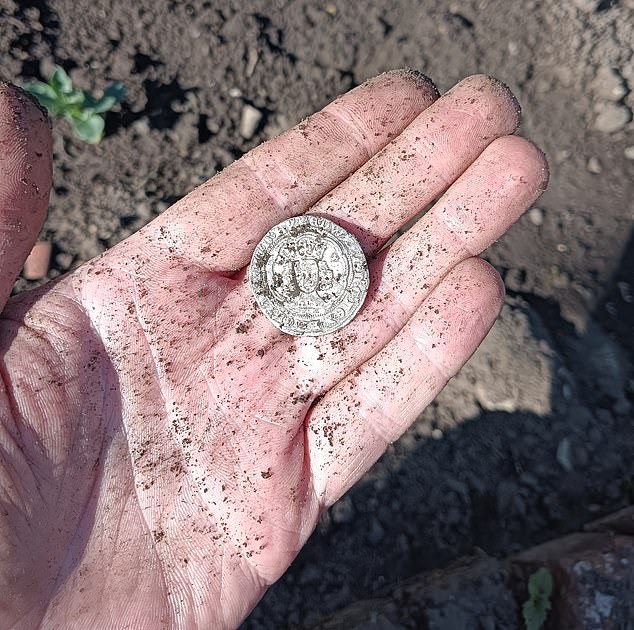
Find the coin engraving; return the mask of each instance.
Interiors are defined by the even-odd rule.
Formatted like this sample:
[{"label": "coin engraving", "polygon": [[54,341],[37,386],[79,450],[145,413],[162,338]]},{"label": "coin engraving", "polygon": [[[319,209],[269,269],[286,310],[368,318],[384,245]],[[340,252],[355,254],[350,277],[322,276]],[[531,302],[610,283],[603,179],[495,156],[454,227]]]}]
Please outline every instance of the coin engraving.
[{"label": "coin engraving", "polygon": [[304,215],[287,219],[271,229],[255,248],[249,270],[249,279],[254,296],[264,315],[279,329],[294,336],[319,336],[340,329],[352,320],[362,306],[368,291],[369,277],[366,259],[357,240],[343,228],[323,217]]}]

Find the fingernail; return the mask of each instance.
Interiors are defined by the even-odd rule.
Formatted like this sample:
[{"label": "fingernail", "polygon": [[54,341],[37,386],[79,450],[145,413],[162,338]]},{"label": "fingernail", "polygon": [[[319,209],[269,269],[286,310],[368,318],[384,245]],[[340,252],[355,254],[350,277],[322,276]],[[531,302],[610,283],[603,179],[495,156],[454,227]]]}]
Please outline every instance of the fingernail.
[{"label": "fingernail", "polygon": [[49,269],[52,246],[50,242],[38,241],[34,246],[24,264],[22,275],[26,280],[38,280],[46,277]]}]

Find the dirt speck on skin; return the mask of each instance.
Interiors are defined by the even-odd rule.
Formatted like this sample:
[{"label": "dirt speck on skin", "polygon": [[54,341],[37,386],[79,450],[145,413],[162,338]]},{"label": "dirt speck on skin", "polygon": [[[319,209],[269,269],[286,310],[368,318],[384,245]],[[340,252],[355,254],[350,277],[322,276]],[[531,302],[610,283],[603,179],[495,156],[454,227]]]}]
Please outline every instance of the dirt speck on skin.
[{"label": "dirt speck on skin", "polygon": [[[439,568],[478,548],[500,557],[574,529],[592,518],[632,501],[634,432],[632,425],[634,334],[632,202],[634,185],[627,151],[634,145],[634,127],[626,121],[634,108],[634,70],[631,57],[634,25],[631,2],[596,3],[596,10],[581,10],[578,3],[549,3],[464,0],[459,8],[429,0],[368,0],[360,11],[359,3],[336,1],[323,5],[308,0],[240,2],[141,0],[113,5],[102,0],[0,0],[0,79],[20,82],[50,74],[54,63],[63,64],[79,87],[96,91],[119,79],[129,87],[128,102],[106,116],[105,137],[98,146],[78,142],[65,120],[53,120],[55,175],[50,211],[41,238],[54,243],[50,279],[107,249],[144,225],[178,199],[256,145],[302,119],[363,80],[390,68],[409,66],[431,76],[442,93],[466,75],[482,72],[496,77],[511,87],[523,108],[522,132],[546,151],[552,172],[549,189],[539,201],[539,222],[525,216],[488,253],[517,302],[500,319],[513,324],[475,364],[481,372],[466,370],[387,453],[349,496],[356,508],[352,520],[336,523],[326,512],[313,536],[285,576],[273,586],[243,626],[244,630],[310,626],[325,614],[423,570]],[[249,141],[237,133],[245,103],[266,114]],[[554,454],[563,439],[569,441],[575,469],[562,471]],[[618,77],[619,97],[606,84],[606,76]],[[366,534],[370,520],[377,535],[370,551]],[[154,543],[164,542],[164,531],[152,531]],[[331,347],[334,353],[346,350],[343,339]],[[587,169],[599,159],[601,175]],[[388,177],[366,166],[367,176]],[[332,425],[327,426],[323,437],[333,441]],[[236,322],[236,333],[244,332],[249,324]],[[34,285],[20,279],[17,292]],[[133,456],[146,457],[144,445]],[[421,245],[421,260],[430,254]]]}]

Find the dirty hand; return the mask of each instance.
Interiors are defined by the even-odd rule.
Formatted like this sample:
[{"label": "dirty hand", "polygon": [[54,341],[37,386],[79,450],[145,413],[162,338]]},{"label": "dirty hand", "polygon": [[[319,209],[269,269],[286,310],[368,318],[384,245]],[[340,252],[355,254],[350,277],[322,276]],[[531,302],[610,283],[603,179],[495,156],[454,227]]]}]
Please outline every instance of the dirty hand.
[{"label": "dirty hand", "polygon": [[[58,281],[5,301],[42,224],[50,185],[50,133],[44,116],[14,88],[0,87],[0,304],[5,305],[0,324],[0,626],[8,628],[231,628],[239,624],[273,581],[280,577],[312,532],[321,512],[348,490],[437,394],[474,351],[498,315],[504,293],[497,272],[476,256],[509,228],[546,186],[547,168],[542,154],[529,142],[511,135],[518,125],[518,105],[504,86],[482,75],[468,78],[438,100],[434,85],[417,73],[400,71],[383,74],[338,99],[290,131],[250,152],[127,240]],[[277,331],[257,309],[245,276],[253,249],[268,229],[287,217],[314,212],[338,222],[357,237],[368,259],[371,279],[367,302],[354,320],[340,331],[317,338],[295,338]],[[388,248],[381,249],[395,231],[441,194],[441,198],[415,226]]]}]

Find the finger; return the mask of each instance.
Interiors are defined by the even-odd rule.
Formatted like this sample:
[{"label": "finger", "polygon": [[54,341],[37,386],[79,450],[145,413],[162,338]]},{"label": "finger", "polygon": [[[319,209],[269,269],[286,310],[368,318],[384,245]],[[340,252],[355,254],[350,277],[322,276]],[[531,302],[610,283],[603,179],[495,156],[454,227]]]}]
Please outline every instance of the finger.
[{"label": "finger", "polygon": [[548,170],[544,154],[527,140],[514,136],[506,136],[493,142],[425,215],[407,232],[370,262],[370,291],[364,307],[353,321],[334,335],[316,338],[314,355],[322,357],[321,366],[334,366],[332,372],[325,371],[315,362],[315,386],[328,387],[384,347],[404,325],[430,292],[453,267],[465,259],[478,255],[504,234],[541,193],[547,184]]},{"label": "finger", "polygon": [[373,254],[404,224],[422,210],[450,185],[494,139],[514,132],[519,123],[519,105],[509,89],[493,78],[477,74],[462,81],[417,117],[396,139],[370,160],[367,164],[318,202],[311,212],[330,218],[355,234],[366,254]]},{"label": "finger", "polygon": [[342,96],[289,131],[253,150],[212,179],[193,191],[146,228],[153,235],[158,234],[159,242],[169,243],[170,253],[203,265],[210,270],[227,271],[240,269],[247,264],[255,245],[272,226],[284,219],[304,212],[321,197],[362,165],[396,136],[419,114],[437,98],[438,94],[430,80],[417,72],[399,70],[380,75]]},{"label": "finger", "polygon": [[331,390],[312,410],[308,420],[306,441],[312,473],[314,491],[324,506],[332,504],[356,482],[380,456],[388,445],[399,437],[466,362],[489,331],[502,306],[504,289],[498,274],[491,266],[479,259],[472,258],[463,262],[449,273],[423,303],[398,335],[378,354]]},{"label": "finger", "polygon": [[16,278],[35,242],[45,218],[52,178],[52,142],[48,115],[25,92],[13,85],[0,82],[0,311],[4,308]]}]

